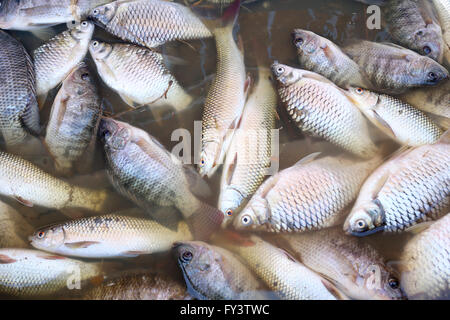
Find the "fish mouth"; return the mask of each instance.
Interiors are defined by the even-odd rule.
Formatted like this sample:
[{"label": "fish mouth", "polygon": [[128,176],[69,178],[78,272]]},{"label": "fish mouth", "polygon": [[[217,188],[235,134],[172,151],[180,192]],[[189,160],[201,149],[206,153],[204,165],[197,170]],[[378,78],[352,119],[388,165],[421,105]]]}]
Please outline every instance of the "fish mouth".
[{"label": "fish mouth", "polygon": [[373,234],[384,230],[385,228],[385,226],[381,226],[365,231],[361,232],[357,232],[349,230],[346,232],[349,233],[351,235],[359,237],[365,237]]}]

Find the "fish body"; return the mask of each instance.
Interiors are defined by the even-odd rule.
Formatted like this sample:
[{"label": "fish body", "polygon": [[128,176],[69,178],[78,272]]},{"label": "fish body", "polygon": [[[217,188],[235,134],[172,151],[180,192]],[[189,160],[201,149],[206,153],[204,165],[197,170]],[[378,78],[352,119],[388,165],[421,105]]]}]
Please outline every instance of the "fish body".
[{"label": "fish body", "polygon": [[57,35],[36,49],[33,54],[35,63],[36,75],[36,90],[38,96],[45,96],[50,90],[54,88],[68,76],[72,69],[74,69],[78,63],[80,63],[87,53],[89,43],[94,31],[94,25],[90,22],[84,21]]},{"label": "fish body", "polygon": [[90,45],[90,51],[102,79],[107,85],[120,94],[120,95],[130,106],[150,104],[155,107],[164,105],[168,105],[173,107],[179,111],[189,106],[193,99],[180,85],[164,64],[164,59],[163,55],[149,49],[129,44],[110,44],[93,41]]},{"label": "fish body", "polygon": [[22,217],[20,213],[10,206],[0,201],[0,248],[24,248],[28,247],[28,241],[26,241],[29,234],[31,234],[33,227]]},{"label": "fish body", "polygon": [[275,126],[275,121],[277,101],[276,93],[271,83],[268,78],[270,74],[270,70],[266,69],[260,69],[258,83],[246,102],[240,126],[234,136],[226,156],[221,181],[221,189],[219,198],[218,207],[224,214],[224,225],[227,225],[236,214],[239,207],[248,200],[261,184],[271,165],[272,147],[272,130]]},{"label": "fish body", "polygon": [[135,44],[152,48],[157,47],[167,42],[177,40],[188,40],[211,37],[212,35],[208,29],[194,13],[187,7],[181,4],[173,2],[157,0],[137,0],[133,1],[116,1],[96,8],[91,11],[90,18],[110,33],[124,40],[131,42]]},{"label": "fish body", "polygon": [[0,83],[3,83],[0,87],[0,132],[8,148],[13,148],[22,143],[27,137],[28,132],[36,135],[40,133],[39,115],[39,111],[36,98],[35,81],[35,74],[33,62],[22,44],[5,32],[0,29]]},{"label": "fish body", "polygon": [[440,25],[442,30],[442,34],[444,45],[444,50],[443,48],[444,53],[443,62],[446,67],[450,69],[450,3],[446,0],[432,0],[437,13]]},{"label": "fish body", "polygon": [[388,95],[380,94],[359,88],[351,88],[347,90],[348,96],[369,120],[389,136],[401,144],[411,146],[417,146],[434,143],[439,139],[443,132],[427,115],[408,104],[398,99]]},{"label": "fish body", "polygon": [[249,229],[272,232],[297,232],[320,229],[336,225],[343,221],[347,207],[356,199],[359,190],[365,179],[376,167],[381,161],[381,156],[367,161],[356,160],[346,156],[334,157],[327,156],[315,160],[310,156],[291,167],[283,170],[272,176],[263,183],[234,221],[234,228],[239,229]]},{"label": "fish body", "polygon": [[450,296],[450,214],[446,215],[432,224],[428,228],[417,235],[406,244],[401,257],[402,285],[408,295],[409,299],[443,299],[448,300]]},{"label": "fish body", "polygon": [[341,49],[359,65],[361,69],[372,84],[374,91],[390,94],[400,94],[412,88],[426,86],[433,86],[448,78],[449,74],[445,68],[429,57],[422,56],[415,52],[390,43],[381,43],[359,40],[350,43]]},{"label": "fish body", "polygon": [[370,158],[376,153],[377,149],[371,138],[367,121],[358,109],[352,104],[341,90],[329,80],[318,74],[308,71],[294,68],[275,62],[272,66],[272,71],[278,82],[278,95],[286,108],[289,115],[299,128],[307,134],[322,138],[358,156],[365,158]]}]

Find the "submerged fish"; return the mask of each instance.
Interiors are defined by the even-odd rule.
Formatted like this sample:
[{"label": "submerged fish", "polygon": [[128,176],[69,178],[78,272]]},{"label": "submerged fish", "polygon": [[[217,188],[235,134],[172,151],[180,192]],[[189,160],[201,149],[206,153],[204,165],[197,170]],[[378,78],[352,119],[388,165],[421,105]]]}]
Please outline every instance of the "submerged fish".
[{"label": "submerged fish", "polygon": [[33,54],[35,63],[36,75],[36,87],[37,95],[45,97],[50,90],[54,88],[68,76],[71,71],[77,64],[81,62],[87,53],[88,49],[88,45],[94,31],[94,25],[90,22],[84,21],[57,35],[36,49]]},{"label": "submerged fish", "polygon": [[327,78],[340,87],[345,88],[349,86],[355,86],[359,87],[370,88],[371,84],[360,70],[358,64],[349,57],[335,44],[331,41],[310,31],[299,29],[295,29],[292,34],[293,44],[297,49],[298,59],[302,68],[315,72]]},{"label": "submerged fish", "polygon": [[437,143],[430,145],[425,145],[404,151],[382,165],[369,176],[362,187],[359,196],[344,225],[344,230],[355,235],[363,236],[382,230],[386,232],[397,232],[402,231],[419,222],[437,219],[449,209],[450,203],[450,169],[449,165],[450,157],[450,138],[448,130]]},{"label": "submerged fish", "polygon": [[268,298],[267,292],[262,292],[265,288],[255,276],[241,261],[236,255],[222,248],[204,243],[204,242],[195,241],[193,242],[180,242],[175,244],[174,248],[176,256],[178,260],[178,264],[181,269],[189,291],[196,298],[202,300],[258,300]]},{"label": "submerged fish", "polygon": [[39,111],[36,98],[35,83],[35,73],[33,63],[30,57],[21,43],[5,32],[0,29],[0,133],[4,141],[9,149],[13,149],[20,144],[26,139],[29,132],[35,135],[39,134],[41,129],[39,122]]},{"label": "submerged fish", "polygon": [[71,287],[75,288],[82,285],[82,282],[94,278],[103,277],[100,264],[96,263],[88,263],[36,250],[24,249],[0,249],[0,294],[4,294],[14,297],[37,297],[48,296]]},{"label": "submerged fish", "polygon": [[153,106],[169,105],[179,111],[189,106],[193,99],[180,85],[164,64],[164,59],[163,55],[149,49],[129,44],[109,44],[97,41],[92,41],[89,49],[102,79],[108,86],[119,93],[123,100],[131,106],[151,104]]},{"label": "submerged fish", "polygon": [[237,210],[257,189],[262,182],[271,165],[272,149],[272,130],[275,126],[275,121],[277,101],[277,96],[272,84],[269,79],[270,73],[269,69],[259,68],[259,80],[254,90],[246,103],[243,114],[240,126],[234,136],[227,154],[221,179],[221,187],[218,205],[219,209],[223,212],[225,218],[223,224],[225,227],[231,221]]},{"label": "submerged fish", "polygon": [[408,104],[388,95],[379,94],[360,88],[349,88],[346,93],[354,103],[368,119],[382,131],[402,145],[415,146],[433,143],[437,141],[443,132],[430,118],[420,111]]},{"label": "submerged fish", "polygon": [[37,249],[68,256],[95,258],[133,257],[144,254],[148,254],[170,250],[174,242],[179,241],[191,240],[192,236],[187,225],[181,220],[174,229],[166,227],[155,221],[141,218],[111,214],[103,216],[88,217],[46,227],[38,230],[30,237],[31,245]]},{"label": "submerged fish", "polygon": [[415,52],[390,43],[379,43],[361,40],[357,40],[350,43],[342,48],[344,52],[352,58],[360,67],[372,84],[375,91],[391,94],[397,94],[402,93],[411,88],[436,85],[449,77],[448,71],[442,66],[435,61],[428,57],[422,56]]},{"label": "submerged fish", "polygon": [[207,95],[203,111],[202,122],[202,130],[200,160],[199,159],[198,169],[201,175],[211,177],[223,161],[237,127],[241,118],[246,98],[248,87],[250,83],[249,79],[246,80],[246,75],[243,55],[237,46],[233,36],[233,27],[238,15],[240,2],[236,1],[227,10],[223,15],[222,26],[217,27],[213,31],[216,43],[217,53],[217,59],[216,74]]},{"label": "submerged fish", "polygon": [[450,69],[450,2],[446,0],[432,0],[438,15],[439,22],[441,26],[442,31],[442,35],[444,43],[444,50],[443,48],[444,53],[443,62],[446,67]]},{"label": "submerged fish", "polygon": [[383,18],[387,25],[389,33],[394,40],[401,45],[433,59],[441,63],[443,57],[444,45],[441,28],[433,11],[430,0],[390,0],[383,9]]},{"label": "submerged fish", "polygon": [[193,228],[194,238],[207,238],[219,227],[223,219],[223,214],[218,210],[199,200],[193,192],[201,193],[200,189],[205,189],[205,183],[193,169],[184,165],[180,160],[168,151],[153,137],[142,130],[123,122],[105,118],[100,124],[100,134],[103,138],[109,177],[118,191],[151,214],[151,209],[154,204],[162,206],[175,206],[182,214]]},{"label": "submerged fish", "polygon": [[318,74],[308,71],[294,68],[275,62],[272,66],[272,71],[278,83],[278,93],[290,116],[299,128],[307,134],[320,137],[356,155],[365,158],[370,158],[376,153],[377,149],[371,138],[367,121],[361,113],[348,99],[334,83]]},{"label": "submerged fish", "polygon": [[33,227],[24,219],[20,213],[10,206],[0,201],[0,248],[24,248],[28,247],[28,243],[27,238],[29,234],[33,231]]},{"label": "submerged fish", "polygon": [[402,275],[401,284],[410,299],[443,299],[447,300],[450,299],[450,214],[447,213],[445,216],[435,222],[424,231],[417,235],[407,243],[402,254],[400,267],[402,271]]},{"label": "submerged fish", "polygon": [[187,7],[181,4],[169,1],[155,0],[135,0],[133,1],[116,1],[96,8],[91,11],[90,18],[110,33],[124,40],[143,46],[150,48],[157,47],[167,42],[175,40],[187,40],[211,37],[212,35],[208,29],[194,13]]},{"label": "submerged fish", "polygon": [[400,288],[400,283],[394,271],[386,262],[379,252],[369,245],[356,238],[344,234],[341,227],[335,227],[318,231],[295,234],[278,235],[274,241],[293,254],[296,258],[308,267],[332,282],[344,293],[352,299],[404,299],[405,295]]},{"label": "submerged fish", "polygon": [[92,74],[85,63],[81,63],[72,71],[64,81],[54,101],[51,112],[45,138],[45,143],[55,162],[55,166],[58,172],[62,174],[68,175],[72,173],[74,164],[78,162],[84,156],[90,157],[87,153],[90,145],[95,143],[98,126],[102,112],[101,102],[97,90],[95,81]]},{"label": "submerged fish", "polygon": [[249,229],[273,232],[295,232],[320,229],[341,223],[345,217],[343,215],[350,204],[356,199],[359,190],[365,179],[381,162],[381,155],[371,160],[364,161],[353,159],[347,156],[333,157],[327,156],[316,160],[317,154],[313,154],[301,160],[293,166],[283,170],[272,176],[263,183],[234,221],[234,228],[239,229]]}]

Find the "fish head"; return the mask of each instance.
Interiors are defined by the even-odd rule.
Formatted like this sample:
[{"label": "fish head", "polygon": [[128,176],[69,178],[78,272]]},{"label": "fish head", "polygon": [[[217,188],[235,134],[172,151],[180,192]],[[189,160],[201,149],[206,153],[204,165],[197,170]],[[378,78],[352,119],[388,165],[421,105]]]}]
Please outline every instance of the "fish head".
[{"label": "fish head", "polygon": [[278,63],[276,60],[272,65],[271,68],[273,74],[278,83],[283,86],[288,86],[294,83],[295,83],[302,78],[302,71],[304,70],[296,69],[295,69],[286,65]]},{"label": "fish head", "polygon": [[378,95],[375,93],[360,87],[351,87],[346,90],[347,97],[348,96],[353,103],[361,109],[366,110],[373,108],[377,103],[378,101]]},{"label": "fish head", "polygon": [[211,177],[218,165],[218,158],[220,154],[220,143],[218,139],[208,139],[210,140],[203,141],[199,159],[198,168],[199,173],[202,177],[206,176]]},{"label": "fish head", "polygon": [[85,40],[89,41],[91,38],[93,34],[95,28],[93,23],[88,21],[83,21],[79,23],[73,20],[70,32],[73,38],[79,41]]},{"label": "fish head", "polygon": [[112,51],[113,47],[111,44],[106,43],[95,40],[91,41],[89,45],[89,49],[90,53],[94,60],[103,60],[107,58]]},{"label": "fish head", "polygon": [[446,68],[445,68],[435,61],[427,57],[421,56],[417,59],[415,59],[409,63],[409,72],[416,80],[418,84],[427,85],[435,85],[439,83],[443,80],[449,78],[449,73]]},{"label": "fish head", "polygon": [[442,41],[442,34],[440,28],[433,24],[429,24],[424,27],[417,30],[414,35],[414,41],[416,49],[420,54],[431,58],[436,61],[442,61],[443,56],[444,52],[444,45]]},{"label": "fish head", "polygon": [[90,15],[89,13],[89,18],[103,25],[107,25],[114,17],[117,11],[118,6],[120,1],[114,1],[114,2],[97,7],[91,10]]},{"label": "fish head", "polygon": [[62,226],[52,226],[37,230],[34,234],[29,237],[32,246],[38,249],[47,250],[60,248],[64,244],[65,240],[65,234],[64,230]]},{"label": "fish head", "polygon": [[86,92],[82,89],[86,88],[86,85],[91,85],[95,84],[93,76],[85,62],[80,62],[71,72],[67,77],[63,85],[67,91],[71,93],[71,95],[78,96],[84,96]]},{"label": "fish head", "polygon": [[99,130],[99,134],[103,141],[104,141],[105,147],[112,151],[123,150],[131,139],[131,134],[130,130],[126,124],[122,122],[109,118],[103,118],[100,123]]},{"label": "fish head", "polygon": [[270,210],[269,205],[266,199],[262,198],[255,194],[247,205],[234,220],[233,225],[235,229],[240,230],[258,229],[267,222],[270,215]]},{"label": "fish head", "polygon": [[18,18],[20,7],[20,1],[12,0],[0,0],[0,29],[9,29],[13,28],[14,24]]},{"label": "fish head", "polygon": [[178,263],[183,272],[185,276],[200,275],[204,275],[211,272],[211,266],[214,262],[214,256],[213,251],[209,246],[202,242],[198,241],[191,241],[187,242],[178,242],[174,244],[175,255],[178,261]]},{"label": "fish head", "polygon": [[371,264],[362,263],[359,267],[358,274],[360,275],[356,281],[362,288],[360,288],[360,294],[367,295],[359,297],[362,299],[391,300],[398,300],[406,298],[405,294],[401,288],[399,279],[394,271],[387,265],[383,263],[369,263]]},{"label": "fish head", "polygon": [[369,234],[374,233],[383,229],[384,221],[384,212],[383,208],[381,204],[378,200],[372,200],[372,201],[359,205],[353,209],[347,218],[344,224],[344,229],[347,233],[358,236],[364,236]]},{"label": "fish head", "polygon": [[219,208],[224,214],[224,219],[222,223],[223,228],[227,227],[234,218],[241,204],[245,197],[243,195],[239,190],[228,185],[221,194],[219,201]]},{"label": "fish head", "polygon": [[316,52],[320,48],[321,44],[321,39],[317,35],[312,32],[305,30],[299,29],[295,29],[292,33],[292,40],[295,47],[296,47],[299,54],[312,54]]}]

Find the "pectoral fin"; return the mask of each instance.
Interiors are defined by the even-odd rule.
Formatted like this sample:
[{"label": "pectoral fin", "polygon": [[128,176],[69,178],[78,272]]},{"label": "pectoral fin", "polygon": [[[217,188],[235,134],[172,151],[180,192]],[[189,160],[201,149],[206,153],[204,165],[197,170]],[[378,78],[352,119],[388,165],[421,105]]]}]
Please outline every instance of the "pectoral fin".
[{"label": "pectoral fin", "polygon": [[14,198],[20,203],[25,206],[29,207],[33,207],[35,205],[32,202],[25,199],[19,196],[15,196]]},{"label": "pectoral fin", "polygon": [[70,248],[74,249],[83,248],[87,248],[93,245],[98,244],[101,242],[93,241],[81,241],[79,242],[66,243],[65,245]]}]

